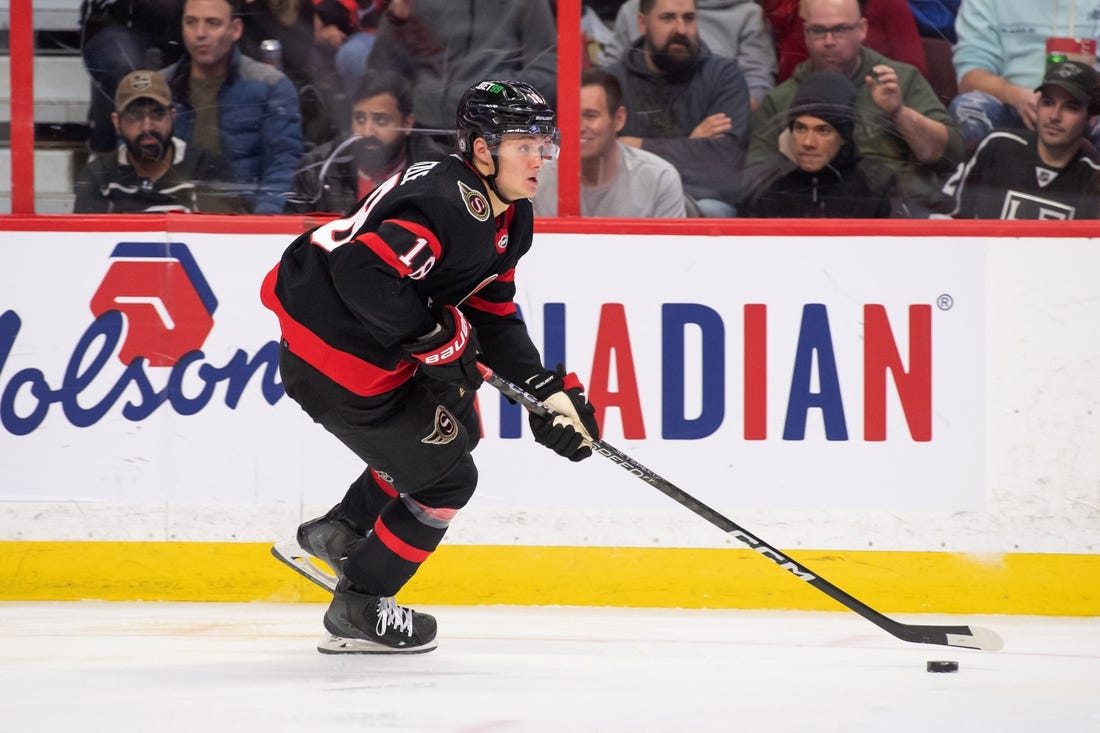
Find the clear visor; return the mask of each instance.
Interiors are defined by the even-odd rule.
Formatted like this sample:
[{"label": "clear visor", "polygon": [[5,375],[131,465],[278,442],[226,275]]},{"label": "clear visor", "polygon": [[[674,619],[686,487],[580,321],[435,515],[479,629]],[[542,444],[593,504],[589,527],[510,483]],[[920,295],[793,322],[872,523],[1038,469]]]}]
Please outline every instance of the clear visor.
[{"label": "clear visor", "polygon": [[503,157],[529,157],[536,154],[544,160],[548,161],[558,159],[560,152],[560,134],[556,129],[553,133],[541,135],[507,133],[503,135],[500,142],[492,148],[497,155]]}]

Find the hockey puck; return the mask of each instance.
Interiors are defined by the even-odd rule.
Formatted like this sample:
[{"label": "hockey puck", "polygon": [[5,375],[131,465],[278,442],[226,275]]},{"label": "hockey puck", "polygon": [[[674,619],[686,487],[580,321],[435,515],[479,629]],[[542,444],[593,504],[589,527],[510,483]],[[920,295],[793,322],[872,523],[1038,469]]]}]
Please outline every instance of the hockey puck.
[{"label": "hockey puck", "polygon": [[959,665],[957,661],[928,661],[926,665],[927,672],[936,673],[953,673],[958,671]]}]

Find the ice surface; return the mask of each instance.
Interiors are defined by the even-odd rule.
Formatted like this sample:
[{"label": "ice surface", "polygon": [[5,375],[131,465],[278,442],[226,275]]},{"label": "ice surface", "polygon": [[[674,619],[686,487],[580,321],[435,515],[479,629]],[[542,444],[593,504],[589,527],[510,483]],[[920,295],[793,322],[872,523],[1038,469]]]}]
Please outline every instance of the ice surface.
[{"label": "ice surface", "polygon": [[[1006,640],[1004,652],[986,652],[902,643],[852,613],[757,612],[644,609],[513,607],[422,607],[440,619],[440,647],[430,654],[398,657],[320,655],[315,649],[323,606],[313,604],[147,603],[8,603],[0,603],[0,732],[94,731],[350,733],[356,731],[457,733],[642,732],[757,731],[767,733],[967,731],[1089,733],[1100,731],[1100,619],[1060,619],[1040,617],[897,617],[911,623],[976,623],[997,630]],[[924,664],[933,659],[956,659],[961,665],[957,674],[928,674]]]}]

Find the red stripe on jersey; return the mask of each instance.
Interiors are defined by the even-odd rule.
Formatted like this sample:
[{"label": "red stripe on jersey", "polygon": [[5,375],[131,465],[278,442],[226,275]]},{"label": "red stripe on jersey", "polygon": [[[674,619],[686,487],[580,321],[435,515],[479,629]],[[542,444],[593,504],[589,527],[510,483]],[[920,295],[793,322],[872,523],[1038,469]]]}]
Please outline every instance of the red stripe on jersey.
[{"label": "red stripe on jersey", "polygon": [[428,245],[436,259],[441,255],[442,247],[435,233],[429,229],[415,222],[405,220],[393,219],[386,219],[383,224],[389,223],[405,229],[417,237],[421,237],[427,240]]},{"label": "red stripe on jersey", "polygon": [[401,261],[399,257],[379,235],[373,232],[369,232],[359,236],[355,240],[365,246],[388,265],[392,268],[402,277],[406,277],[411,271],[409,267]]},{"label": "red stripe on jersey", "polygon": [[515,278],[515,268],[512,268],[499,275],[497,279],[500,282],[514,282]]},{"label": "red stripe on jersey", "polygon": [[395,252],[394,247],[407,246],[402,243],[391,243],[375,232],[366,233],[357,237],[357,241],[363,244],[398,273],[402,277],[407,277],[423,268],[423,262],[416,262],[428,256],[420,252],[426,246],[436,261],[440,257],[442,247],[435,234],[423,226],[414,222],[396,219],[386,219],[381,226],[388,224],[402,229],[413,236],[414,243],[408,246],[408,250],[402,254]]},{"label": "red stripe on jersey", "polygon": [[412,377],[417,365],[412,361],[401,362],[395,370],[387,370],[347,352],[342,351],[326,343],[316,334],[290,316],[276,296],[275,289],[279,266],[277,265],[266,275],[261,288],[261,303],[277,315],[284,340],[289,350],[341,386],[361,396],[370,396],[380,394],[395,388]]},{"label": "red stripe on jersey", "polygon": [[415,547],[405,542],[395,535],[379,518],[374,525],[374,533],[382,542],[385,546],[401,558],[409,562],[422,563],[430,556],[430,552]]},{"label": "red stripe on jersey", "polygon": [[383,493],[392,498],[398,496],[397,490],[389,483],[382,479],[376,470],[372,468],[370,470],[370,474],[375,484]]},{"label": "red stripe on jersey", "polygon": [[504,303],[492,302],[477,296],[471,296],[466,300],[465,305],[477,310],[497,316],[510,316],[516,312],[516,307],[514,303],[510,301]]}]

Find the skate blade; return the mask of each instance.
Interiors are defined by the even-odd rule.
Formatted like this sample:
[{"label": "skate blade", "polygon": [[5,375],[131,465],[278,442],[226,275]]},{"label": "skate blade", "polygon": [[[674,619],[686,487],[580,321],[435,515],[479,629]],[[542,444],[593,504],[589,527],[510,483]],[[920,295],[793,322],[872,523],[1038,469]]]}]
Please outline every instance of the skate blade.
[{"label": "skate blade", "polygon": [[310,559],[310,555],[302,550],[295,538],[279,542],[272,546],[271,553],[274,557],[319,586],[330,592],[334,592],[337,584],[337,577],[325,572],[315,565]]},{"label": "skate blade", "polygon": [[317,650],[323,654],[367,654],[371,655],[394,654],[417,654],[430,652],[437,647],[437,639],[418,646],[408,647],[392,647],[366,640],[341,637],[329,634],[318,643]]}]

